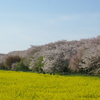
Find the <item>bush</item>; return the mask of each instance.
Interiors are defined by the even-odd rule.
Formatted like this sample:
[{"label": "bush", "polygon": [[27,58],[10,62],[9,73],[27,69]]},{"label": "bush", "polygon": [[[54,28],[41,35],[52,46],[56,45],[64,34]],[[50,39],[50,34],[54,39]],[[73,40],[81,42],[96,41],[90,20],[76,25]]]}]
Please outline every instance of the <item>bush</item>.
[{"label": "bush", "polygon": [[4,63],[2,63],[4,62],[0,63],[0,69],[4,69],[2,70],[6,69]]},{"label": "bush", "polygon": [[14,63],[11,65],[11,70],[14,71],[16,70],[16,65],[17,67],[18,62]]},{"label": "bush", "polygon": [[13,63],[20,62],[21,58],[20,57],[16,55],[17,56],[8,56],[5,61],[5,67],[10,70],[11,68],[11,66]]},{"label": "bush", "polygon": [[32,71],[36,71],[40,73],[41,71],[42,73],[42,67],[44,67],[43,58],[43,56],[40,56],[34,64],[33,69],[32,67]]},{"label": "bush", "polygon": [[28,65],[27,67],[23,62],[25,60],[23,59],[18,63],[17,64],[15,68],[16,71],[29,71]]}]

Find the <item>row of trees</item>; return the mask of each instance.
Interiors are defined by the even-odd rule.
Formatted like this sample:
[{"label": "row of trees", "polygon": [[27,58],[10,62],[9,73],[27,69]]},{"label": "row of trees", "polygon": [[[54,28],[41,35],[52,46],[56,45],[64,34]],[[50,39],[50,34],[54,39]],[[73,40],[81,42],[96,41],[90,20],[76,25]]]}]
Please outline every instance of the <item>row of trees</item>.
[{"label": "row of trees", "polygon": [[[29,70],[37,72],[50,73],[55,73],[59,72],[63,73],[68,72],[84,72],[90,74],[96,74],[94,75],[100,74],[100,36],[96,37],[98,38],[86,39],[85,39],[78,41],[64,41],[66,40],[56,42],[54,43],[50,43],[45,45],[39,46],[33,46],[29,49],[25,51],[17,52],[13,52],[9,54],[5,57],[5,59],[0,65],[0,69],[18,70],[24,70],[22,71]],[[17,53],[17,57],[16,55]]]},{"label": "row of trees", "polygon": [[7,70],[11,70],[22,71],[20,70],[25,71],[29,70],[28,65],[27,67],[24,63],[24,58],[19,57],[21,56],[14,55],[16,56],[8,56],[5,60],[4,62],[0,63],[0,69]]},{"label": "row of trees", "polygon": [[100,74],[100,36],[96,37],[98,38],[87,39],[83,39],[79,41],[60,41],[53,43],[48,44],[38,47],[37,46],[38,50],[36,53],[31,56],[30,69],[33,69],[39,66],[34,66],[35,62],[37,62],[38,58],[41,56],[43,57],[43,61],[44,65],[42,68],[43,72],[55,73],[58,72],[84,72],[90,74],[96,74],[94,75]]}]

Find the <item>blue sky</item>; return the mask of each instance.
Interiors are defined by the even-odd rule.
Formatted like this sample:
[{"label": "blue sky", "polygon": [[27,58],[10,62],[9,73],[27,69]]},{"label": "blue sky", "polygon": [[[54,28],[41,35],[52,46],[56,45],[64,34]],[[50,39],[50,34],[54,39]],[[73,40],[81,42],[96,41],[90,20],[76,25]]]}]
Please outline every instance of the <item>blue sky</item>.
[{"label": "blue sky", "polygon": [[0,44],[1,48],[0,49],[0,53],[7,53],[11,51],[18,50],[24,50],[30,47],[30,45],[41,45],[60,40],[79,40],[83,38],[91,38],[100,35],[100,0],[0,0]]}]

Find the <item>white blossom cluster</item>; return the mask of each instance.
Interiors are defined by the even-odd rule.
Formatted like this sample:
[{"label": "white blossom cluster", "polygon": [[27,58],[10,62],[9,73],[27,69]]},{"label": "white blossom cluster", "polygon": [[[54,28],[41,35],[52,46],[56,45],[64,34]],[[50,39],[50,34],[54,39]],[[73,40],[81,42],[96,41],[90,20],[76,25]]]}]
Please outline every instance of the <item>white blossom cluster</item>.
[{"label": "white blossom cluster", "polygon": [[39,70],[43,72],[55,73],[58,72],[66,72],[70,70],[71,71],[75,72],[84,71],[88,73],[91,73],[96,74],[100,73],[100,36],[98,36],[98,37],[90,39],[83,39],[79,41],[68,41],[64,40],[53,43],[45,44],[47,45],[37,46],[33,46],[27,50],[21,51],[16,51],[8,53],[7,55],[1,56],[1,61],[5,59],[8,55],[18,55],[25,58],[24,63],[27,66],[29,66],[29,69],[33,71],[38,70]]}]

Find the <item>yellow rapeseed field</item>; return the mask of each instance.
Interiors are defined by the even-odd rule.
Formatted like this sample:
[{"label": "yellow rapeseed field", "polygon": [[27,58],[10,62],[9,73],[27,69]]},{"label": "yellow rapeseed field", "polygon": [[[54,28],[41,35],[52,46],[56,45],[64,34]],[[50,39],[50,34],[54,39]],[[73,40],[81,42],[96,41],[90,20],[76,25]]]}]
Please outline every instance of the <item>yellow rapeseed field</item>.
[{"label": "yellow rapeseed field", "polygon": [[99,77],[87,76],[72,75],[64,76],[57,75],[41,74],[34,73],[28,72],[23,72],[5,71],[0,71],[0,100],[100,100],[100,79]]}]

